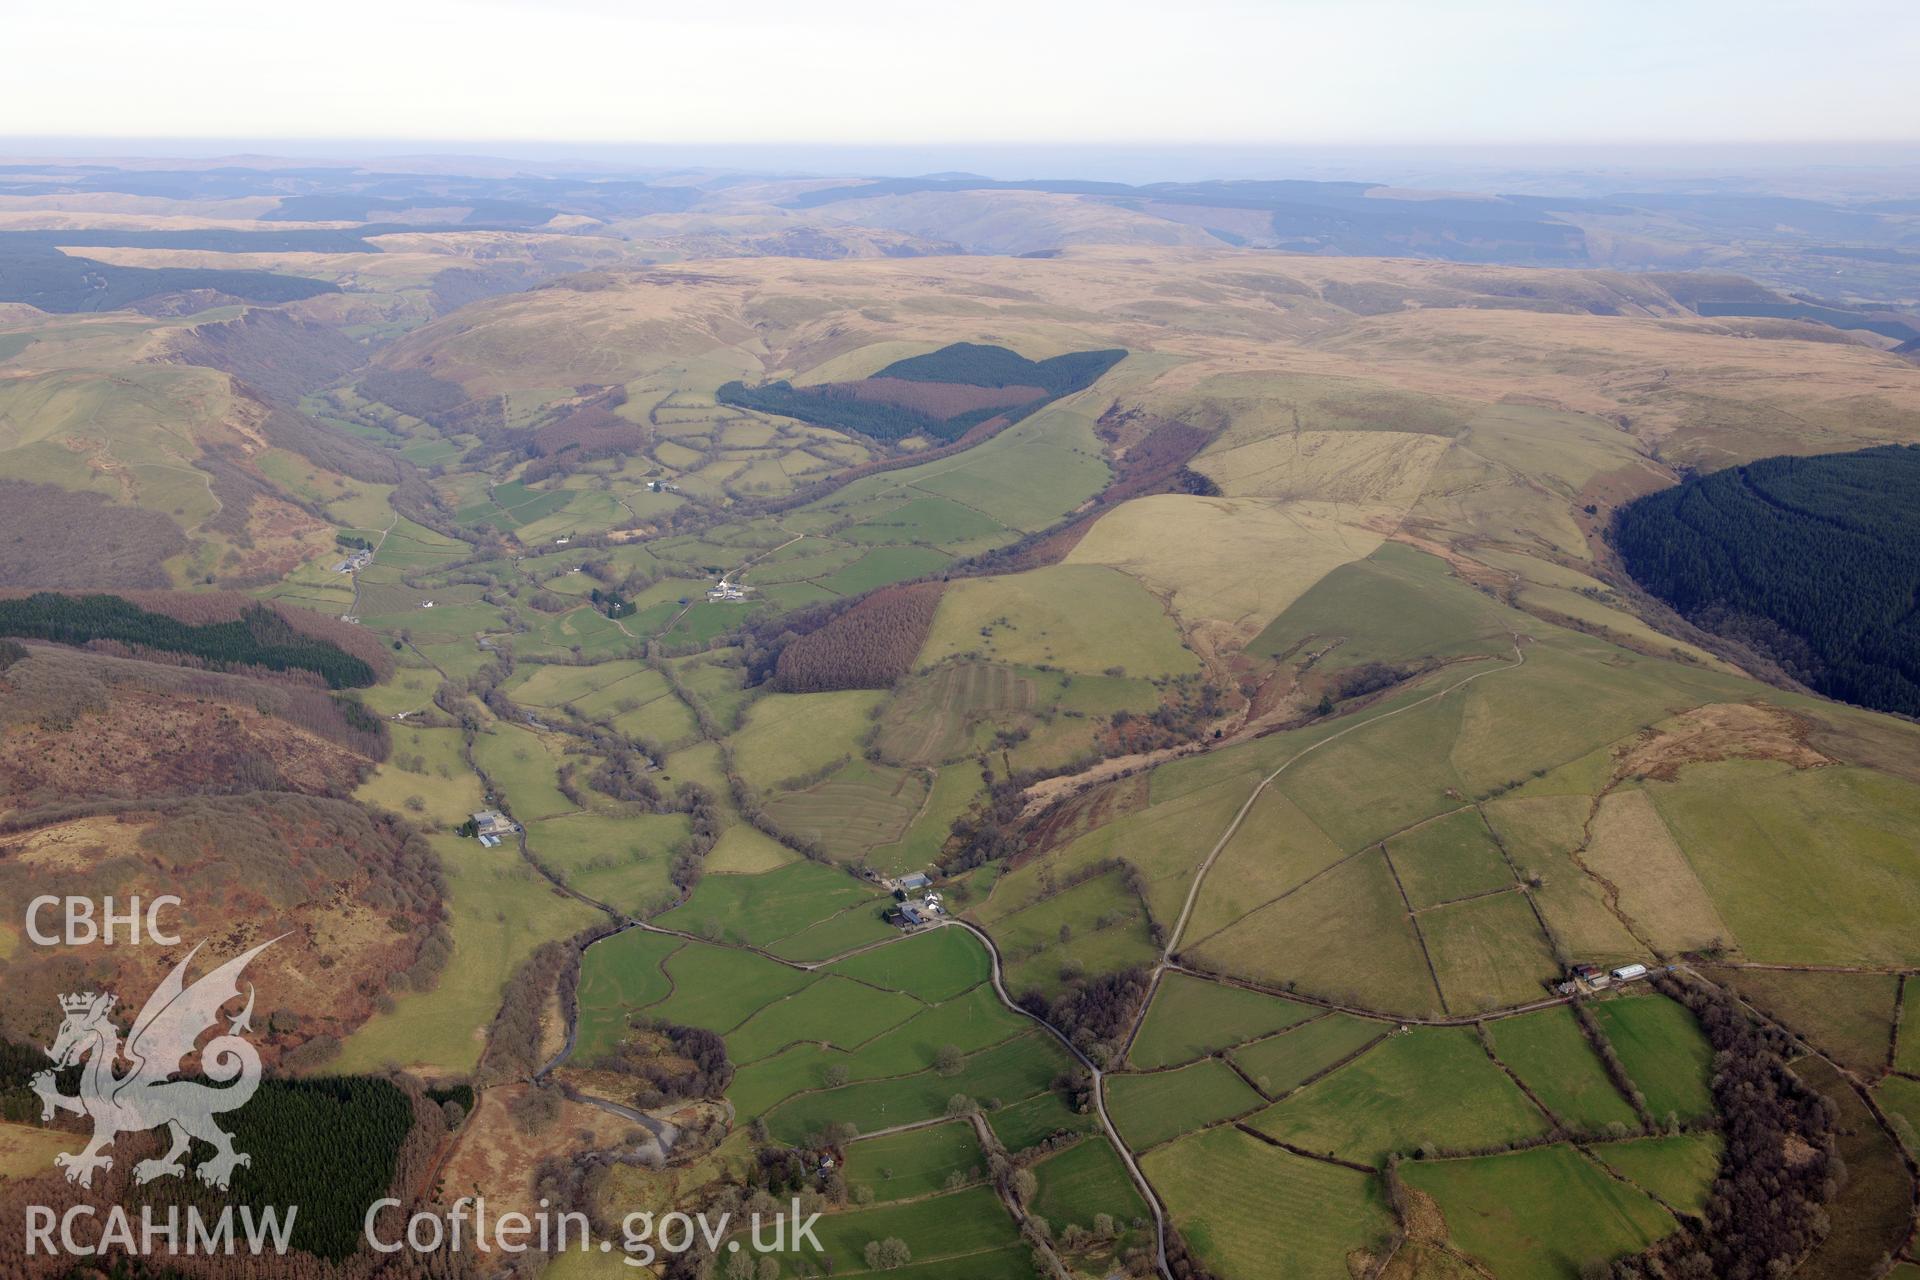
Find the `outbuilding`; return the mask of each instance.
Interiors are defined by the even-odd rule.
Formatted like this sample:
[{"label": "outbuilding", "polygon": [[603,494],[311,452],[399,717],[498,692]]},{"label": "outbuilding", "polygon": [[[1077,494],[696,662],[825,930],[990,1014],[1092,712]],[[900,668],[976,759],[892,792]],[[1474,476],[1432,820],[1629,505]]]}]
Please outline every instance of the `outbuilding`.
[{"label": "outbuilding", "polygon": [[484,838],[488,837],[497,840],[516,834],[519,830],[518,825],[510,818],[496,810],[488,809],[472,813],[470,817],[476,835]]}]

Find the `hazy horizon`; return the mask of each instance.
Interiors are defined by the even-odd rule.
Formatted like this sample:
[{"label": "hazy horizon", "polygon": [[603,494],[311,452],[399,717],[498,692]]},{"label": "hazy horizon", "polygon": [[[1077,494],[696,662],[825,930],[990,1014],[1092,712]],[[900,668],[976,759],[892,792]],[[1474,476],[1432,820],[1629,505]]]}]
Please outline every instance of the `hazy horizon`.
[{"label": "hazy horizon", "polygon": [[528,170],[576,173],[734,172],[775,177],[914,176],[959,172],[1003,181],[1080,179],[1134,184],[1291,178],[1510,192],[1598,193],[1645,187],[1708,191],[1813,190],[1835,194],[1920,190],[1920,139],[1910,143],[1544,144],[1500,146],[1075,146],[991,143],[942,145],[585,143],[565,140],[296,139],[281,137],[19,137],[0,134],[0,165],[216,166],[225,163],[354,166],[380,171],[506,172]]},{"label": "hazy horizon", "polygon": [[18,47],[85,52],[88,92],[75,95],[70,58],[23,60],[0,91],[0,115],[20,136],[221,137],[241,118],[257,137],[427,139],[437,151],[460,139],[572,139],[582,147],[649,138],[708,146],[825,145],[1055,145],[1283,147],[1397,145],[1650,145],[1667,141],[1847,143],[1913,140],[1917,129],[1905,83],[1920,51],[1920,10],[1888,0],[1852,4],[1844,29],[1812,0],[1709,1],[1678,7],[1628,0],[1597,13],[1494,0],[1438,8],[1400,0],[1331,5],[1314,0],[1197,0],[1175,12],[1136,0],[1021,5],[992,0],[929,36],[874,0],[837,0],[800,12],[762,0],[746,0],[715,16],[639,12],[601,0],[568,0],[535,8],[520,0],[429,0],[402,7],[344,0],[317,22],[311,14],[194,0],[160,10],[122,0],[102,0],[81,47],[58,10],[26,10],[11,21]]}]

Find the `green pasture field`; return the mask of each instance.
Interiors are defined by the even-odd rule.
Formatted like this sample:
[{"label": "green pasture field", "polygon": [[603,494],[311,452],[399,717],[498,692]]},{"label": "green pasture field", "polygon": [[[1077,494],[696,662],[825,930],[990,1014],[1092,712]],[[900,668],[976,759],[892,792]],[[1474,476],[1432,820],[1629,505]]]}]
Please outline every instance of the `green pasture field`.
[{"label": "green pasture field", "polygon": [[1457,807],[1465,784],[1451,757],[1460,736],[1466,695],[1483,684],[1512,676],[1511,672],[1485,678],[1468,688],[1389,719],[1374,721],[1296,762],[1274,784],[1345,852],[1353,852]]},{"label": "green pasture field", "polygon": [[812,694],[769,694],[752,703],[741,729],[731,738],[738,770],[751,785],[765,792],[792,780],[813,774],[841,757],[859,755],[859,741],[871,724],[870,713],[886,696],[879,691],[848,691]]},{"label": "green pasture field", "polygon": [[489,523],[502,530],[512,531],[539,521],[563,509],[578,494],[564,489],[532,490],[517,480],[491,486],[485,499],[456,510],[455,519],[462,524]]},{"label": "green pasture field", "polygon": [[[1007,980],[1010,987],[1054,993],[1062,986],[1061,967],[1070,961],[1088,973],[1111,972],[1154,962],[1158,953],[1150,938],[1150,923],[1141,901],[1127,889],[1123,872],[1115,871],[1091,879],[991,922],[993,934],[1008,964]],[[1069,931],[1066,941],[1061,938],[1062,929]]]},{"label": "green pasture field", "polygon": [[1881,1106],[1887,1113],[1910,1150],[1920,1150],[1920,1082],[1904,1076],[1890,1075],[1881,1080],[1875,1088],[1875,1095]]},{"label": "green pasture field", "polygon": [[1575,1129],[1595,1131],[1614,1123],[1637,1126],[1637,1115],[1613,1085],[1598,1055],[1587,1041],[1571,1009],[1551,1008],[1513,1018],[1499,1019],[1486,1024],[1499,1058],[1564,1122]]},{"label": "green pasture field", "polygon": [[561,760],[556,747],[550,750],[546,736],[496,720],[489,730],[475,736],[472,756],[495,784],[497,803],[506,805],[514,818],[524,823],[575,811],[576,806],[558,790],[556,779]]},{"label": "green pasture field", "polygon": [[1147,1074],[1109,1076],[1108,1081],[1108,1107],[1122,1138],[1136,1151],[1144,1150],[1195,1129],[1256,1110],[1266,1102],[1224,1062],[1212,1057],[1186,1067]]},{"label": "green pasture field", "polygon": [[[1018,1243],[1018,1232],[994,1190],[981,1186],[903,1203],[834,1213],[821,1218],[814,1231],[825,1255],[834,1259],[833,1275],[865,1274],[864,1251],[868,1243],[893,1237],[908,1244],[914,1264],[964,1257],[963,1269],[947,1272],[927,1272],[917,1265],[891,1271],[886,1274],[916,1280],[928,1275],[960,1277],[980,1274],[983,1280],[995,1280],[996,1271],[975,1271],[977,1254],[986,1257],[989,1267],[998,1266],[999,1252]],[[1029,1251],[1017,1250],[1030,1276]],[[819,1265],[809,1251],[806,1257],[811,1269]]]},{"label": "green pasture field", "polygon": [[[1418,1028],[1395,1034],[1342,1069],[1320,1079],[1261,1113],[1250,1122],[1263,1132],[1307,1150],[1376,1165],[1395,1152],[1410,1153],[1420,1147],[1473,1148],[1546,1133],[1551,1126],[1487,1054],[1472,1031],[1464,1028]],[[1432,1105],[1436,1098],[1445,1098],[1446,1106]]]},{"label": "green pasture field", "polygon": [[[1083,834],[1059,850],[1004,873],[996,883],[990,901],[1026,902],[1042,893],[1046,874],[1065,879],[1080,868],[1121,857],[1136,865],[1146,882],[1148,901],[1157,919],[1170,921],[1179,915],[1195,869],[1215,837],[1201,834],[1223,831],[1255,783],[1247,776],[1233,776],[1210,788],[1130,813]],[[1193,939],[1182,938],[1183,947]]]},{"label": "green pasture field", "polygon": [[[1920,963],[1920,879],[1912,871],[1914,815],[1920,811],[1920,783],[1847,765],[1800,771],[1776,762],[1733,761],[1689,765],[1675,782],[1649,781],[1647,791],[1749,959],[1763,962],[1906,966]],[[1805,856],[1808,849],[1822,850],[1817,860]]]},{"label": "green pasture field", "polygon": [[974,913],[984,923],[990,925],[1003,950],[1020,951],[1041,940],[1052,940],[1062,922],[1091,924],[1102,912],[1138,913],[1141,900],[1127,888],[1125,870],[1116,866],[1061,888],[1042,882],[1023,885],[1030,892],[1018,897],[1009,886],[989,896]]},{"label": "green pasture field", "polygon": [[[679,748],[660,760],[661,769],[656,779],[663,788],[677,788],[680,783],[691,781],[700,784],[726,804],[730,795],[720,743],[702,740]],[[791,861],[798,855],[789,850],[765,869]],[[773,844],[771,837],[762,837]]]},{"label": "green pasture field", "polygon": [[799,1045],[742,1067],[728,1096],[745,1115],[761,1114],[795,1093],[825,1088],[827,1068],[837,1065],[846,1069],[851,1083],[917,1075],[930,1069],[941,1049],[950,1045],[964,1053],[975,1053],[1008,1041],[1033,1029],[1031,1021],[1002,1007],[990,987],[980,986],[920,1013],[849,1053],[813,1044]]},{"label": "green pasture field", "polygon": [[877,898],[854,906],[770,945],[769,950],[782,957],[801,962],[817,962],[833,959],[870,944],[888,941],[899,936],[895,927],[884,919],[885,901]]},{"label": "green pasture field", "polygon": [[1548,981],[1558,975],[1558,964],[1525,894],[1517,891],[1442,906],[1422,913],[1416,918],[1450,1012],[1472,1012],[1528,1003],[1549,996]]},{"label": "green pasture field", "polygon": [[[387,758],[354,793],[357,799],[403,814],[420,813],[437,822],[451,827],[465,821],[470,814],[484,806],[479,781],[465,761],[463,735],[458,728],[414,728],[394,723],[391,728],[392,750]],[[416,811],[408,801],[417,796],[424,807]]]},{"label": "green pasture field", "polygon": [[1200,965],[1274,984],[1293,982],[1301,992],[1384,1012],[1418,1015],[1440,1012],[1440,1001],[1421,948],[1383,855],[1375,848],[1339,864],[1290,895],[1250,913],[1240,921],[1208,937],[1183,944],[1182,951]]},{"label": "green pasture field", "polygon": [[845,1056],[815,1045],[800,1045],[758,1061],[738,1067],[725,1095],[742,1121],[763,1115],[774,1106],[797,1093],[825,1087],[824,1077],[827,1067]]},{"label": "green pasture field", "polygon": [[1005,1105],[1043,1092],[1068,1061],[1065,1051],[1044,1032],[1031,1033],[968,1057],[960,1073],[948,1078],[929,1071],[903,1078],[890,1078],[798,1095],[777,1107],[767,1115],[770,1131],[781,1141],[798,1142],[836,1122],[848,1122],[864,1133],[942,1116],[951,1097],[964,1093],[985,1107],[994,1099]]},{"label": "green pasture field", "polygon": [[1643,1193],[1623,1184],[1571,1146],[1555,1146],[1477,1159],[1406,1163],[1401,1169],[1410,1185],[1433,1196],[1446,1218],[1452,1242],[1505,1280],[1578,1280],[1585,1266],[1642,1250],[1678,1227],[1674,1219]]},{"label": "green pasture field", "polygon": [[628,736],[670,751],[699,739],[698,724],[692,712],[677,696],[668,693],[652,699],[629,711],[621,712],[616,709],[610,721],[613,727]]},{"label": "green pasture field", "polygon": [[838,595],[849,596],[859,595],[888,584],[921,578],[938,572],[951,562],[951,557],[943,552],[920,546],[875,547],[845,568],[815,580],[815,584]]},{"label": "green pasture field", "polygon": [[1504,797],[1485,806],[1487,814],[1504,839],[1523,875],[1538,874],[1543,883],[1531,893],[1545,920],[1569,953],[1610,967],[1642,957],[1644,949],[1607,906],[1601,887],[1570,860],[1566,851],[1577,848],[1584,838],[1584,823],[1593,805],[1589,794],[1533,794],[1530,787],[1513,797]]},{"label": "green pasture field", "polygon": [[686,815],[677,813],[616,817],[582,812],[526,823],[527,844],[539,861],[560,876],[568,886],[628,913],[642,915],[659,910],[678,898],[670,877],[672,851],[691,837],[691,825]]},{"label": "green pasture field", "polygon": [[1009,714],[1034,710],[1041,702],[1036,680],[1016,667],[1000,664],[958,661],[945,663],[902,684],[886,704],[876,744],[885,758],[907,764],[936,765],[963,758],[974,747],[978,723],[1010,723]]},{"label": "green pasture field", "polygon": [[1177,972],[1166,972],[1129,1053],[1129,1061],[1136,1069],[1149,1070],[1191,1061],[1295,1025],[1315,1015],[1315,1008]]},{"label": "green pasture field", "polygon": [[501,993],[514,970],[543,942],[569,936],[602,918],[599,913],[551,889],[508,848],[484,849],[474,841],[439,835],[428,837],[439,856],[448,882],[454,949],[433,990],[396,994],[393,1012],[378,1013],[345,1040],[341,1053],[328,1068],[345,1073],[380,1071],[390,1062],[434,1076],[468,1073],[479,1059],[486,1030],[498,1011]]},{"label": "green pasture field", "polygon": [[1034,1028],[1032,1021],[1002,1006],[990,987],[981,986],[918,1014],[905,1024],[868,1043],[846,1060],[853,1081],[911,1074],[931,1067],[940,1049],[950,1045],[970,1054],[1003,1043]]},{"label": "green pasture field", "polygon": [[998,437],[951,460],[928,464],[930,475],[910,481],[918,489],[957,501],[1012,529],[1029,533],[1045,528],[1104,486],[1110,473],[1097,448],[1066,448],[1053,428],[1069,415],[1090,430],[1092,414],[1058,405],[1044,410]]},{"label": "green pasture field", "polygon": [[732,821],[724,828],[715,846],[708,854],[703,865],[708,875],[729,874],[750,875],[778,869],[799,860],[799,855],[742,821]]},{"label": "green pasture field", "polygon": [[534,519],[525,519],[515,535],[527,546],[550,544],[557,536],[569,536],[579,533],[597,533],[628,522],[629,516],[613,494],[591,490],[569,489],[561,491],[568,495],[567,500],[545,515]]},{"label": "green pasture field", "polygon": [[912,543],[939,546],[988,538],[1011,540],[1013,536],[1004,526],[973,509],[942,498],[920,497],[846,529],[838,536],[855,543],[907,544]]},{"label": "green pasture field", "polygon": [[[1844,1064],[1872,1075],[1888,1064],[1899,981],[1893,974],[1800,972],[1703,966],[1703,973],[1806,1038],[1812,1044]],[[1903,1034],[1920,1035],[1920,1030],[1903,1023]]]},{"label": "green pasture field", "polygon": [[1609,1168],[1682,1213],[1704,1214],[1725,1146],[1719,1134],[1709,1132],[1647,1138],[1624,1142],[1597,1143],[1589,1150]]},{"label": "green pasture field", "polygon": [[737,654],[737,650],[727,648],[676,662],[673,666],[684,688],[723,728],[732,729],[740,711],[752,698],[752,693],[743,687],[741,670],[717,660],[727,655]]},{"label": "green pasture field", "polygon": [[918,659],[923,667],[956,655],[976,654],[991,661],[1060,666],[1074,672],[1098,673],[1117,667],[1125,674],[1151,676],[1195,671],[1198,658],[1181,644],[1178,629],[1146,587],[1117,569],[1096,565],[1056,565],[1015,575],[965,579],[950,583],[937,608],[932,629]]},{"label": "green pasture field", "polygon": [[[360,691],[361,701],[378,715],[389,716],[400,712],[422,710],[431,704],[433,696],[442,682],[442,677],[409,651],[395,651],[396,669],[390,677],[379,684]],[[402,731],[408,727],[396,724],[393,728],[395,749],[399,749]]]},{"label": "green pasture field", "polygon": [[515,702],[528,706],[551,708],[570,705],[591,717],[603,713],[614,698],[629,693],[642,703],[665,691],[663,682],[644,663],[634,659],[621,659],[584,666],[557,664],[522,664],[504,688]]},{"label": "green pasture field", "polygon": [[802,859],[761,875],[704,876],[686,903],[660,916],[658,924],[702,934],[714,928],[716,939],[764,946],[790,936],[859,903],[881,901],[877,891],[842,873]]},{"label": "green pasture field", "polygon": [[1387,848],[1410,903],[1417,909],[1513,885],[1514,877],[1478,811],[1469,808],[1450,813],[1387,841]]},{"label": "green pasture field", "polygon": [[689,942],[664,963],[674,989],[664,1000],[648,1009],[649,1014],[680,1024],[702,1027],[722,1033],[732,1031],[761,1009],[815,981],[815,976],[741,950]]},{"label": "green pasture field", "polygon": [[583,955],[577,991],[578,1023],[574,1061],[590,1064],[618,1044],[626,1032],[628,1015],[660,1000],[669,993],[670,983],[661,964],[685,943],[679,938],[637,929],[630,929],[594,943]]},{"label": "green pasture field", "polygon": [[[637,618],[616,622],[592,607],[583,605],[564,614],[536,615],[531,631],[517,638],[517,650],[528,654],[571,655],[577,645],[582,656],[590,658],[611,658],[632,653],[640,647],[645,632],[633,625]],[[623,621],[632,635],[620,630]]]},{"label": "green pasture field", "polygon": [[1183,941],[1190,944],[1230,926],[1257,907],[1273,901],[1341,861],[1345,855],[1338,845],[1276,787],[1261,792],[1247,818],[1206,875]]},{"label": "green pasture field", "polygon": [[1047,527],[1106,485],[1110,473],[1094,428],[1094,414],[1067,401],[1049,406],[981,444],[958,455],[859,480],[800,513],[846,512],[888,497],[887,509],[897,508],[900,500],[932,496],[948,498],[1012,529],[1027,533]]},{"label": "green pasture field", "polygon": [[795,1043],[825,1043],[850,1050],[889,1031],[919,1013],[924,1006],[909,995],[879,989],[836,976],[823,977],[765,1007],[727,1035],[729,1057],[738,1064],[756,1061]]},{"label": "green pasture field", "polygon": [[475,674],[486,664],[487,655],[474,644],[471,639],[454,641],[437,641],[416,637],[414,647],[451,678],[464,679]]},{"label": "green pasture field", "polygon": [[1099,1131],[1097,1117],[1075,1113],[1058,1093],[1049,1091],[994,1113],[988,1119],[995,1136],[1007,1150],[1016,1154],[1033,1147],[1053,1135],[1064,1132],[1087,1134]]},{"label": "green pasture field", "polygon": [[985,982],[990,972],[990,959],[983,944],[963,928],[944,928],[917,933],[900,941],[835,963],[828,972],[883,987],[903,991],[931,1004],[946,1001]]},{"label": "green pasture field", "polygon": [[1369,662],[1404,663],[1423,658],[1476,653],[1503,654],[1511,651],[1507,610],[1454,577],[1443,560],[1397,542],[1386,542],[1365,559],[1337,567],[1290,605],[1248,645],[1249,654],[1274,658],[1302,648],[1317,649],[1336,638],[1340,642],[1330,659],[1336,670]]},{"label": "green pasture field", "polygon": [[756,562],[748,574],[748,580],[764,589],[767,585],[812,580],[844,568],[865,554],[869,548],[850,546],[809,536],[802,542],[769,554]]},{"label": "green pasture field", "polygon": [[1459,730],[1447,745],[1465,795],[1481,797],[1529,777],[1535,769],[1570,762],[1671,716],[1676,708],[1756,696],[1757,686],[1707,670],[1643,656],[1577,633],[1551,629],[1526,650],[1526,664],[1477,681],[1461,692]]},{"label": "green pasture field", "polygon": [[1026,716],[1016,714],[999,723],[978,722],[974,731],[983,750],[992,750],[996,734],[1001,728],[1025,732],[1025,737],[1007,749],[1002,768],[1009,762],[1014,770],[1045,774],[1078,768],[1099,752],[1097,740],[1105,723],[1084,716]]},{"label": "green pasture field", "polygon": [[1629,1075],[1646,1098],[1649,1111],[1658,1120],[1673,1112],[1683,1119],[1708,1117],[1713,1113],[1710,1089],[1712,1050],[1689,1010],[1660,995],[1640,995],[1600,1001],[1593,1006],[1593,1013]]},{"label": "green pasture field", "polygon": [[[741,625],[746,619],[747,602],[710,602],[698,599],[660,633],[670,643],[706,645]],[[629,630],[640,630],[629,623]]]},{"label": "green pasture field", "polygon": [[1394,1230],[1376,1177],[1341,1167],[1296,1156],[1226,1125],[1194,1134],[1145,1155],[1142,1166],[1190,1247],[1210,1269],[1228,1278],[1282,1276],[1292,1280],[1351,1280],[1347,1257],[1355,1250],[1379,1248]]},{"label": "green pasture field", "polygon": [[883,874],[896,875],[928,867],[935,862],[951,833],[952,825],[984,788],[979,770],[966,762],[939,768],[925,806],[900,840],[873,848],[867,858],[869,865]]},{"label": "green pasture field", "polygon": [[1305,1081],[1387,1035],[1394,1025],[1336,1013],[1321,1017],[1236,1048],[1230,1055],[1234,1063],[1268,1095],[1277,1098],[1292,1091]]},{"label": "green pasture field", "polygon": [[925,771],[889,768],[855,757],[828,779],[806,790],[768,795],[763,808],[782,832],[818,844],[839,861],[859,860],[877,846],[900,841],[928,798],[930,783]]},{"label": "green pasture field", "polygon": [[773,583],[766,585],[759,590],[759,597],[772,605],[775,612],[793,611],[813,604],[823,603],[837,598],[833,593],[811,582],[794,582],[790,583]]},{"label": "green pasture field", "polygon": [[[1413,712],[1406,708],[1492,669],[1490,664],[1471,662],[1450,667],[1386,693],[1378,701],[1351,715],[1319,719],[1301,728],[1268,734],[1222,749],[1188,756],[1159,766],[1152,772],[1150,793],[1155,806],[1221,786],[1233,779],[1248,779],[1248,792],[1256,781],[1311,748],[1316,750],[1288,767],[1283,779],[1333,747],[1318,746],[1338,734],[1344,734],[1340,745],[1381,732],[1431,708],[1425,705]],[[1339,840],[1338,847],[1349,852],[1386,838],[1423,818],[1459,807],[1459,800],[1449,800],[1426,813],[1388,824],[1369,824],[1352,844]],[[1379,795],[1369,795],[1368,803],[1379,800]],[[1457,696],[1449,692],[1443,703]],[[1325,827],[1330,835],[1337,829]]]},{"label": "green pasture field", "polygon": [[1092,1136],[1031,1166],[1040,1184],[1030,1208],[1041,1215],[1057,1232],[1070,1224],[1091,1229],[1096,1214],[1109,1214],[1121,1228],[1148,1215],[1147,1207],[1118,1154],[1103,1136]]},{"label": "green pasture field", "polygon": [[645,709],[661,700],[677,700],[662,675],[649,669],[625,675],[578,699],[571,704],[575,711],[592,719],[612,719]]},{"label": "green pasture field", "polygon": [[985,1157],[971,1122],[958,1121],[922,1129],[850,1143],[843,1172],[850,1186],[871,1186],[878,1202],[910,1199],[950,1190],[949,1179],[957,1172],[967,1186],[985,1177]]}]

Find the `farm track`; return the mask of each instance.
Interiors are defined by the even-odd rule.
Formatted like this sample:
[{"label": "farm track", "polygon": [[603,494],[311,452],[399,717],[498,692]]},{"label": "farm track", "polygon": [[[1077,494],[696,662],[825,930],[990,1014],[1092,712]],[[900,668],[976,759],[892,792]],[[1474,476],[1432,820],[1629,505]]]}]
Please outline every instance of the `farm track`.
[{"label": "farm track", "polygon": [[1168,971],[1293,1002],[1311,1005],[1329,1012],[1343,1013],[1368,1020],[1407,1026],[1432,1027],[1464,1027],[1487,1021],[1502,1020],[1570,1003],[1573,997],[1553,996],[1534,1001],[1467,1014],[1436,1016],[1401,1015],[1344,1003],[1192,967],[1178,961],[1170,961],[1164,967]]},{"label": "farm track", "polygon": [[1514,635],[1515,661],[1500,667],[1478,672],[1433,693],[1394,709],[1358,722],[1304,747],[1265,776],[1254,789],[1213,847],[1196,873],[1181,911],[1169,933],[1159,968],[1163,968],[1176,951],[1205,879],[1225,847],[1238,832],[1254,806],[1270,785],[1301,759],[1354,732],[1432,703],[1486,676],[1516,669],[1524,664],[1525,658],[1519,635]]},{"label": "farm track", "polygon": [[[1196,871],[1185,900],[1151,976],[1148,991],[1125,1042],[1129,1051],[1168,967],[1176,967],[1174,958],[1206,877],[1269,786],[1301,759],[1352,733],[1429,704],[1477,680],[1522,666],[1526,659],[1519,634],[1512,635],[1515,661],[1475,673],[1417,700],[1357,722],[1307,746],[1285,760],[1258,783]],[[1312,1001],[1325,1007],[1377,1018],[1379,1014],[1329,1002]],[[1196,972],[1194,976],[1218,980],[1215,976]],[[1559,1001],[1545,1001],[1541,1008]]]}]

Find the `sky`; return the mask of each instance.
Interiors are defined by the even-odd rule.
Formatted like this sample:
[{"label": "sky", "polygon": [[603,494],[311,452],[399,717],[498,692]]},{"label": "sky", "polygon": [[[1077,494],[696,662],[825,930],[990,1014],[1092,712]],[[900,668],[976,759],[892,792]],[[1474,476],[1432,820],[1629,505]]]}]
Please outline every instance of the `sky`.
[{"label": "sky", "polygon": [[87,5],[20,5],[7,15],[7,44],[16,51],[0,81],[0,135],[16,137],[402,139],[431,142],[566,140],[586,144],[1114,144],[1313,145],[1920,141],[1920,104],[1910,85],[1920,55],[1920,4],[1905,0],[1625,0],[1579,5],[1551,0],[1009,0],[926,7],[889,0],[739,0],[707,5],[636,0],[247,0],[90,0]]}]

